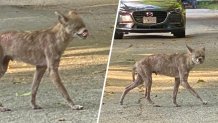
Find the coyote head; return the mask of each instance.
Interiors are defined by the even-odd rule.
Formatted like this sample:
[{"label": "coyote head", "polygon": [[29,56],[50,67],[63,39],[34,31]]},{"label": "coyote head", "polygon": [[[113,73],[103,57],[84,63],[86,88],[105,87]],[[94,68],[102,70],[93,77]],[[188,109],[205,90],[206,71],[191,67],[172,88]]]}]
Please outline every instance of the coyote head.
[{"label": "coyote head", "polygon": [[188,49],[188,51],[191,55],[192,62],[195,64],[202,64],[204,62],[205,58],[205,48],[203,47],[197,49],[193,49],[187,45],[186,46]]},{"label": "coyote head", "polygon": [[69,11],[67,15],[63,15],[62,13],[55,11],[55,13],[58,17],[59,23],[63,25],[64,29],[65,30],[67,34],[71,35],[73,37],[79,37],[83,39],[87,38],[88,34],[88,30],[87,30],[85,25],[82,19],[78,14],[77,12],[73,11]]}]

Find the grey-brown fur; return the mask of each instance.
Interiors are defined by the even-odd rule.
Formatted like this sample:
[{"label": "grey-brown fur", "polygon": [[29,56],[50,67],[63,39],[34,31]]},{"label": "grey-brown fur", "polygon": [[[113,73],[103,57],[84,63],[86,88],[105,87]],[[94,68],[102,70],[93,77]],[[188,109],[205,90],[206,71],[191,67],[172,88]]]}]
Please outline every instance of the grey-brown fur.
[{"label": "grey-brown fur", "polygon": [[[88,32],[83,21],[79,15],[74,11],[69,11],[68,15],[64,15],[58,12],[54,12],[58,17],[59,22],[55,25],[47,29],[43,30],[27,32],[13,31],[5,32],[0,34],[0,79],[4,75],[7,70],[9,61],[12,60],[17,60],[25,62],[36,66],[36,72],[35,72],[32,85],[31,102],[33,109],[40,109],[41,107],[37,105],[35,100],[38,88],[41,80],[47,68],[49,69],[50,77],[55,85],[61,93],[69,105],[73,109],[82,109],[83,107],[79,105],[75,105],[61,81],[58,71],[59,64],[61,56],[69,43],[74,37],[79,37],[84,39],[88,36]],[[6,111],[11,110],[4,107],[0,104],[0,111]]]},{"label": "grey-brown fur", "polygon": [[[165,54],[161,54],[151,55],[142,59],[134,64],[133,70],[132,71],[133,83],[126,87],[121,97],[120,102],[121,106],[123,104],[123,100],[126,94],[131,90],[144,82],[145,84],[145,97],[148,101],[149,103],[154,105],[155,106],[159,106],[154,104],[154,102],[150,99],[150,95],[152,83],[152,73],[164,75],[168,76],[173,77],[175,78],[175,82],[173,94],[173,102],[177,107],[179,106],[176,101],[176,98],[178,90],[180,83],[185,88],[192,94],[198,98],[200,99],[200,100],[203,104],[207,104],[207,102],[203,101],[193,88],[189,85],[188,80],[189,73],[193,67],[197,64],[201,64],[204,62],[205,56],[205,48],[193,49],[187,45],[186,45],[188,49],[188,53],[178,53],[169,55]],[[135,77],[135,72],[136,74],[136,80]]]}]

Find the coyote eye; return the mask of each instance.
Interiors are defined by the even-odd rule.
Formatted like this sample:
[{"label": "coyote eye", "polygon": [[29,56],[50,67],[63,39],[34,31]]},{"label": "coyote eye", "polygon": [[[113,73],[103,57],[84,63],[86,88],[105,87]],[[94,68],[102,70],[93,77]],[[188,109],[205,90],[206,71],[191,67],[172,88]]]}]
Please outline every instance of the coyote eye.
[{"label": "coyote eye", "polygon": [[195,56],[196,59],[200,57],[201,56]]}]

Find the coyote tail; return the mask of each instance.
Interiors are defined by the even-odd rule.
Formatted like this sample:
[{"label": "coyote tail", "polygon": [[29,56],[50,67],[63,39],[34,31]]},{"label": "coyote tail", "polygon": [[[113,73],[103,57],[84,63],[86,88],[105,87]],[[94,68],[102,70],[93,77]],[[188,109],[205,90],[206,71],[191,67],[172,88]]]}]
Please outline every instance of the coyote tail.
[{"label": "coyote tail", "polygon": [[132,77],[133,83],[135,80],[136,69],[137,63],[135,63],[132,69]]}]

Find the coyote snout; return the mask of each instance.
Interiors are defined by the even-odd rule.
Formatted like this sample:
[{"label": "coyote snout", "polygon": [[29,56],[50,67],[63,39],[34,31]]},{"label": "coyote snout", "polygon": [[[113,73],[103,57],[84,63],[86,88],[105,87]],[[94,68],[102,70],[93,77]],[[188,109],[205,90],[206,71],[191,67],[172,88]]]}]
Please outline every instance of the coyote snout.
[{"label": "coyote snout", "polygon": [[[61,81],[58,70],[59,65],[61,56],[69,43],[74,37],[79,37],[83,39],[87,38],[88,34],[88,30],[86,28],[85,24],[80,16],[74,11],[69,11],[69,13],[65,15],[60,13],[56,11],[55,13],[58,17],[59,22],[55,25],[47,29],[29,32],[23,32],[13,31],[5,32],[0,34],[0,79],[7,70],[8,66],[10,60],[19,60],[36,66],[36,71],[34,75],[33,80],[31,94],[31,102],[33,109],[40,109],[41,107],[36,104],[36,96],[39,85],[44,74],[47,68],[49,69],[50,77],[53,82],[58,89],[61,93],[69,105],[73,109],[82,109],[83,107],[79,105],[75,105]],[[8,109],[0,105],[0,111],[8,111]]]},{"label": "coyote snout", "polygon": [[80,29],[77,33],[77,37],[78,36],[83,39],[86,39],[87,38],[89,34],[87,29],[85,28]]}]

